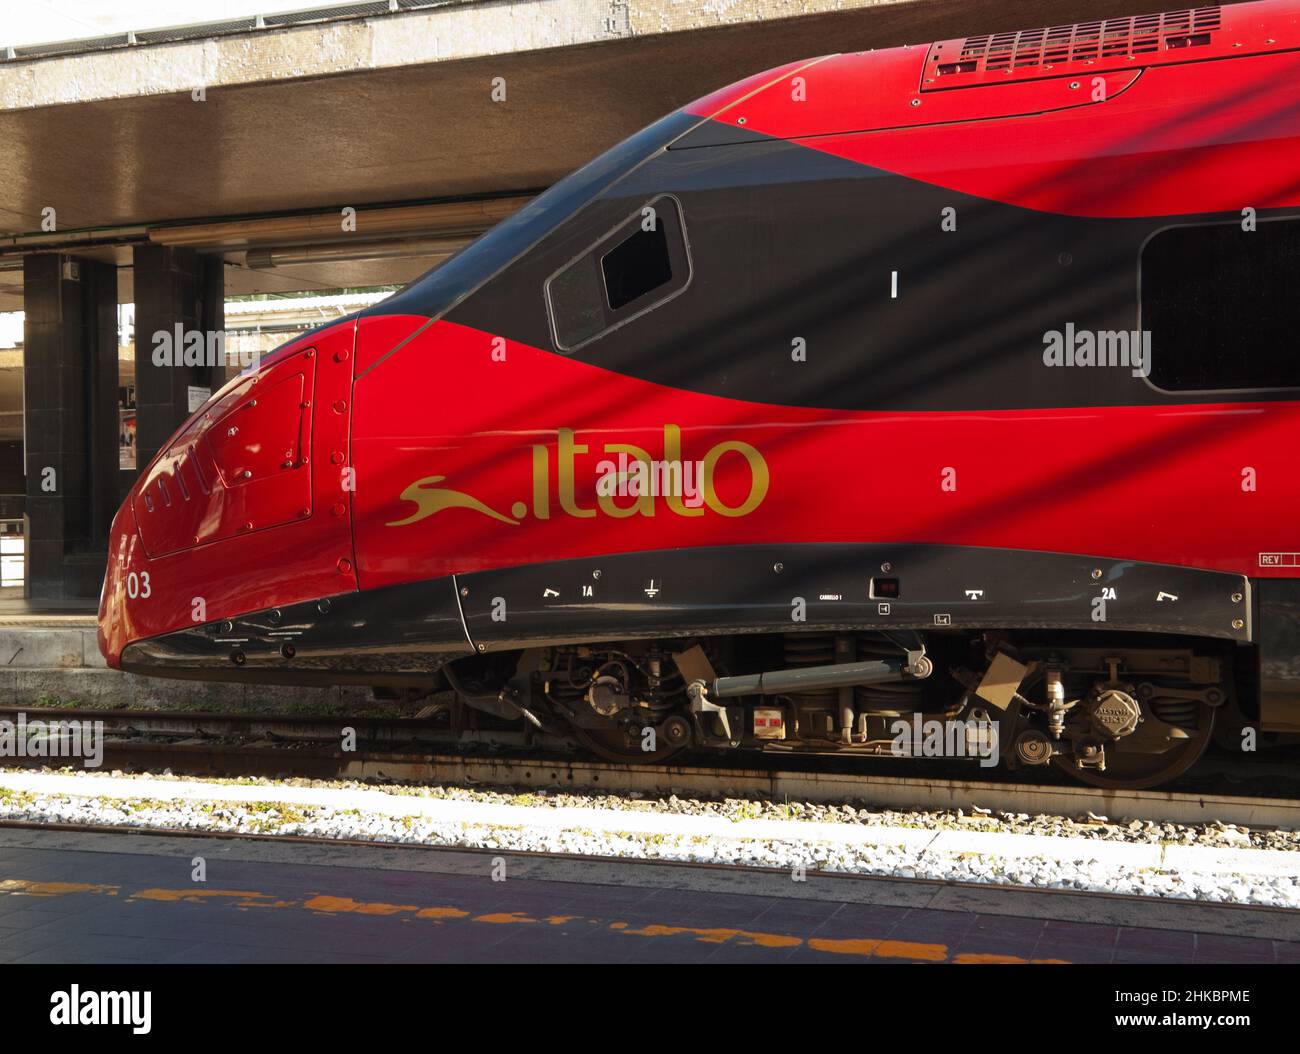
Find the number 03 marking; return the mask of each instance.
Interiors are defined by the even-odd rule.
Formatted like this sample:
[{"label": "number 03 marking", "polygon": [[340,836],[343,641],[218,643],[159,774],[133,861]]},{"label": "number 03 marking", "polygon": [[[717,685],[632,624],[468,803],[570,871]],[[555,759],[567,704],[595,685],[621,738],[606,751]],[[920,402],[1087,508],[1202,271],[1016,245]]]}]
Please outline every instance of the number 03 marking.
[{"label": "number 03 marking", "polygon": [[126,588],[128,597],[133,599],[137,598],[146,599],[151,596],[151,587],[149,571],[140,573],[130,572],[127,577]]}]

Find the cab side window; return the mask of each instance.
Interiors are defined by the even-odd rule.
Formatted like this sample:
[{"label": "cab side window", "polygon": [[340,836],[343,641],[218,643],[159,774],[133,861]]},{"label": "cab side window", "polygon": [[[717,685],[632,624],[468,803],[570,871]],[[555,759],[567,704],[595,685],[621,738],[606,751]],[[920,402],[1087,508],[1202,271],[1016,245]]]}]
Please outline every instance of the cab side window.
[{"label": "cab side window", "polygon": [[680,206],[674,197],[663,195],[648,203],[549,278],[544,289],[556,347],[569,353],[667,302],[686,288],[690,280],[691,264]]}]

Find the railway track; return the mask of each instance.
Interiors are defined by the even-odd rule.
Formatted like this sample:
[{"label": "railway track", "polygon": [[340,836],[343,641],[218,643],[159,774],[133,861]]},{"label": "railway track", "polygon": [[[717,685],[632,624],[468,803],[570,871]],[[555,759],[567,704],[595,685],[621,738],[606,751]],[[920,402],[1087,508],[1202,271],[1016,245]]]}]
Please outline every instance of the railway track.
[{"label": "railway track", "polygon": [[[1219,821],[1260,829],[1300,829],[1300,794],[1265,768],[1252,772],[1248,763],[1234,776],[1231,767],[1169,789],[1116,791],[1064,783],[1026,782],[1003,773],[979,780],[955,774],[971,769],[885,760],[871,766],[832,763],[827,758],[781,758],[771,767],[730,764],[618,764],[572,756],[505,751],[469,753],[452,749],[434,722],[418,718],[354,717],[334,718],[315,715],[237,715],[187,712],[78,710],[62,708],[0,707],[0,719],[104,721],[103,769],[142,772],[170,769],[174,774],[443,783],[483,787],[537,788],[686,797],[758,797],[808,802],[864,802],[879,808],[915,810],[983,810],[1081,817],[1089,813],[1115,821],[1132,819],[1189,824]],[[5,758],[7,764],[35,766],[60,763],[60,758]],[[357,749],[345,751],[340,745],[344,728],[354,729]],[[1269,793],[1242,793],[1230,787],[1235,777],[1246,789],[1266,784]]]}]

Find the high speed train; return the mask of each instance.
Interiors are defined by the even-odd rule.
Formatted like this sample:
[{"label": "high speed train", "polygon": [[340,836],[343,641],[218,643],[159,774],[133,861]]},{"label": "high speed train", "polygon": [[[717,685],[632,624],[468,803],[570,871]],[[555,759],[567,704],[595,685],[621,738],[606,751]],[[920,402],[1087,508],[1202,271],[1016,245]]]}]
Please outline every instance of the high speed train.
[{"label": "high speed train", "polygon": [[445,699],[457,727],[556,739],[623,761],[661,760],[680,751],[977,758],[1023,768],[1054,766],[1102,787],[1149,787],[1186,771],[1214,738],[1237,750],[1270,733],[1300,732],[1300,131],[1300,0],[1195,8],[792,62],[717,91],[656,122],[564,179],[449,260],[375,306],[287,343],[200,406],[144,471],[115,519],[100,612],[100,646],[112,667],[152,675],[282,684],[365,684]]}]

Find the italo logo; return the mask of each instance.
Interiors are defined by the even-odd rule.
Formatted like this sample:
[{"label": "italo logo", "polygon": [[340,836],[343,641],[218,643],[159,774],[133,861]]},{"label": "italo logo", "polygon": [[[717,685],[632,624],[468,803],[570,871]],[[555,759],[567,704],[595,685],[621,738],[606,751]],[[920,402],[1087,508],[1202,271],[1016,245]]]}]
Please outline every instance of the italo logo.
[{"label": "italo logo", "polygon": [[[388,527],[414,524],[448,508],[468,509],[505,524],[518,526],[531,514],[540,521],[561,514],[575,518],[653,516],[660,505],[682,518],[702,516],[709,512],[730,518],[747,516],[761,505],[770,486],[768,463],[753,445],[733,439],[714,444],[697,462],[683,459],[681,428],[667,423],[663,429],[663,457],[655,458],[648,450],[631,443],[609,442],[594,451],[592,443],[580,442],[574,429],[560,428],[556,445],[531,446],[531,502],[516,500],[507,514],[492,507],[470,493],[443,485],[448,477],[437,475],[424,477],[405,487],[399,498],[416,506],[408,516],[388,523]],[[715,485],[719,464],[728,457],[743,461],[748,474],[748,489],[741,500],[725,501]],[[594,456],[601,458],[595,466],[594,504],[585,505],[578,499],[578,481],[583,460]]]}]

